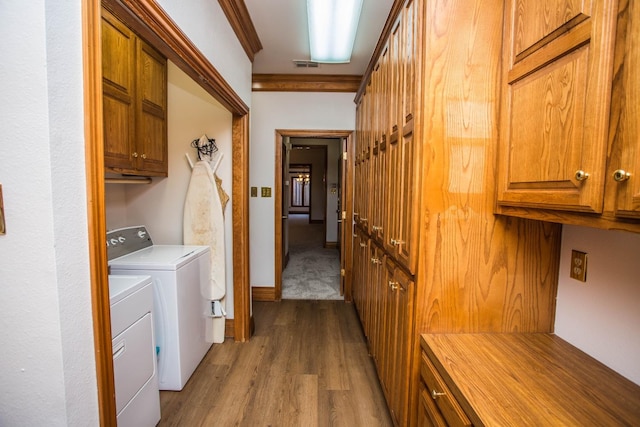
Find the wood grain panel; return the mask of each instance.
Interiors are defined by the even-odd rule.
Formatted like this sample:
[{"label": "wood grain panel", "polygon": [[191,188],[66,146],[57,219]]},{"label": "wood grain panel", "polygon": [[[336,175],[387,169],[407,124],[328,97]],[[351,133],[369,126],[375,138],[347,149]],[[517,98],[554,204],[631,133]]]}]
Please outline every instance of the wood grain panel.
[{"label": "wood grain panel", "polygon": [[513,24],[515,37],[511,40],[514,56],[522,56],[527,49],[534,50],[591,16],[591,0],[517,0],[517,6],[512,9],[513,16],[508,18]]},{"label": "wood grain panel", "polygon": [[252,91],[256,92],[265,91],[294,92],[356,92],[361,82],[362,76],[358,75],[333,75],[311,74],[253,74],[252,79]]},{"label": "wood grain panel", "polygon": [[252,296],[252,301],[276,301],[276,291],[275,287],[268,287],[252,286],[251,290]]},{"label": "wood grain panel", "polygon": [[[599,213],[603,212],[603,197],[611,71],[615,23],[614,2],[593,2],[593,8],[559,0],[522,11],[523,1],[513,0],[507,3],[503,77],[506,88],[503,92],[501,126],[501,139],[498,204],[504,205]],[[573,19],[580,13],[584,19],[567,31],[550,40],[542,47],[518,63],[512,51],[513,43],[541,37],[562,21]],[[527,29],[532,35],[524,35],[520,26],[524,15],[527,21]],[[578,171],[588,174],[588,179],[580,181],[576,176]]]},{"label": "wood grain panel", "polygon": [[[616,47],[614,66],[609,140],[610,144],[607,174],[607,187],[605,191],[605,209],[615,212],[616,217],[640,219],[640,125],[637,120],[640,115],[640,61],[640,7],[636,1],[620,0],[619,7]],[[625,182],[616,182],[612,177],[617,170],[623,170],[631,175]]]},{"label": "wood grain panel", "polygon": [[590,425],[638,425],[640,421],[640,387],[556,336],[551,334],[443,334],[422,336],[422,347],[455,398],[475,425],[537,425],[585,426]]},{"label": "wood grain panel", "polygon": [[249,340],[251,336],[251,324],[250,319],[251,311],[249,241],[249,114],[241,115],[234,114],[232,118],[232,214],[233,222],[232,226],[233,240],[233,287],[234,293],[235,333],[234,337],[236,341],[244,342]]}]

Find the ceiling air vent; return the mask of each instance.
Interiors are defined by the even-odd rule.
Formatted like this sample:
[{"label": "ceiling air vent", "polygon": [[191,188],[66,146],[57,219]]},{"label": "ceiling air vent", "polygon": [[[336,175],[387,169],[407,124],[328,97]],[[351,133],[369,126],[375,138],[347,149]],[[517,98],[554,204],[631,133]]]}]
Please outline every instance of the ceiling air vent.
[{"label": "ceiling air vent", "polygon": [[295,64],[296,68],[318,68],[319,65],[318,62],[311,61],[307,60],[293,60],[294,64]]}]

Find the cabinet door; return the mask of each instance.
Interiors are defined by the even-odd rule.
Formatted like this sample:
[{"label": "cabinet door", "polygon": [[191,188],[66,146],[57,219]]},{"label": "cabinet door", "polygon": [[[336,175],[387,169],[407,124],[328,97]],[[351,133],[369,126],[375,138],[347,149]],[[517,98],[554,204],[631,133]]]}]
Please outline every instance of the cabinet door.
[{"label": "cabinet door", "polygon": [[139,104],[137,110],[139,112],[138,121],[137,150],[137,169],[166,175],[168,166],[166,118],[167,114],[167,72],[166,59],[144,41],[137,39],[137,52],[138,100]]},{"label": "cabinet door", "polygon": [[615,198],[614,207],[615,215],[621,217],[640,218],[640,125],[638,121],[640,114],[640,3],[627,0],[621,0],[619,5],[618,32],[616,47],[614,75],[611,111],[611,142],[612,148],[607,177],[611,184],[608,188]]},{"label": "cabinet door", "polygon": [[501,151],[498,196],[498,203],[502,205],[591,212],[602,212],[612,58],[615,23],[615,2],[603,1],[539,0],[509,0],[507,4],[505,18],[503,92],[501,127]]},{"label": "cabinet door", "polygon": [[389,328],[390,334],[389,347],[392,353],[389,357],[387,374],[389,378],[390,390],[388,401],[392,415],[398,425],[407,425],[408,394],[410,375],[410,357],[412,353],[412,344],[414,336],[413,327],[414,283],[409,276],[400,269],[396,268],[391,279],[388,283],[389,287],[388,297],[390,302]]},{"label": "cabinet door", "polygon": [[114,171],[133,169],[133,144],[135,140],[135,36],[128,28],[107,11],[102,9],[102,56],[103,90],[104,140],[104,149],[105,167]]}]

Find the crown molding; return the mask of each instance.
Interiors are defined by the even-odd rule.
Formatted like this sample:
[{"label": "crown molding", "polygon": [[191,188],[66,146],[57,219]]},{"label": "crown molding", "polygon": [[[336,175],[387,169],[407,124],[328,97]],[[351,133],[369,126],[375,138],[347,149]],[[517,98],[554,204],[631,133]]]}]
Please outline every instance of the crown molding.
[{"label": "crown molding", "polygon": [[245,4],[243,0],[218,0],[218,1],[230,24],[247,55],[252,63],[256,53],[260,51],[263,47],[260,41]]},{"label": "crown molding", "polygon": [[248,113],[249,108],[218,71],[169,16],[154,0],[102,0],[102,5],[170,60],[197,82],[210,94],[231,112],[241,116]]},{"label": "crown molding", "polygon": [[252,91],[256,92],[265,91],[296,92],[357,92],[361,82],[362,76],[358,75],[331,75],[309,74],[253,74],[252,79]]}]

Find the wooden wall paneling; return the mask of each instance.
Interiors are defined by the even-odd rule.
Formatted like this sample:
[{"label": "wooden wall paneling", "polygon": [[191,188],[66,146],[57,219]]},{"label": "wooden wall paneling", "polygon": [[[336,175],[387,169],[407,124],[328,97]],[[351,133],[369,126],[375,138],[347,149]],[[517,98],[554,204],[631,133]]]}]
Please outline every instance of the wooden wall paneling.
[{"label": "wooden wall paneling", "polygon": [[[421,191],[421,212],[419,220],[419,261],[417,265],[415,332],[550,332],[553,328],[561,231],[560,225],[500,217],[493,215],[495,187],[501,59],[503,2],[497,1],[455,1],[437,5],[427,1],[424,16],[424,45],[420,89],[414,130],[422,142]],[[418,411],[420,352],[415,334],[413,341],[411,375],[411,425],[415,425]]]}]

